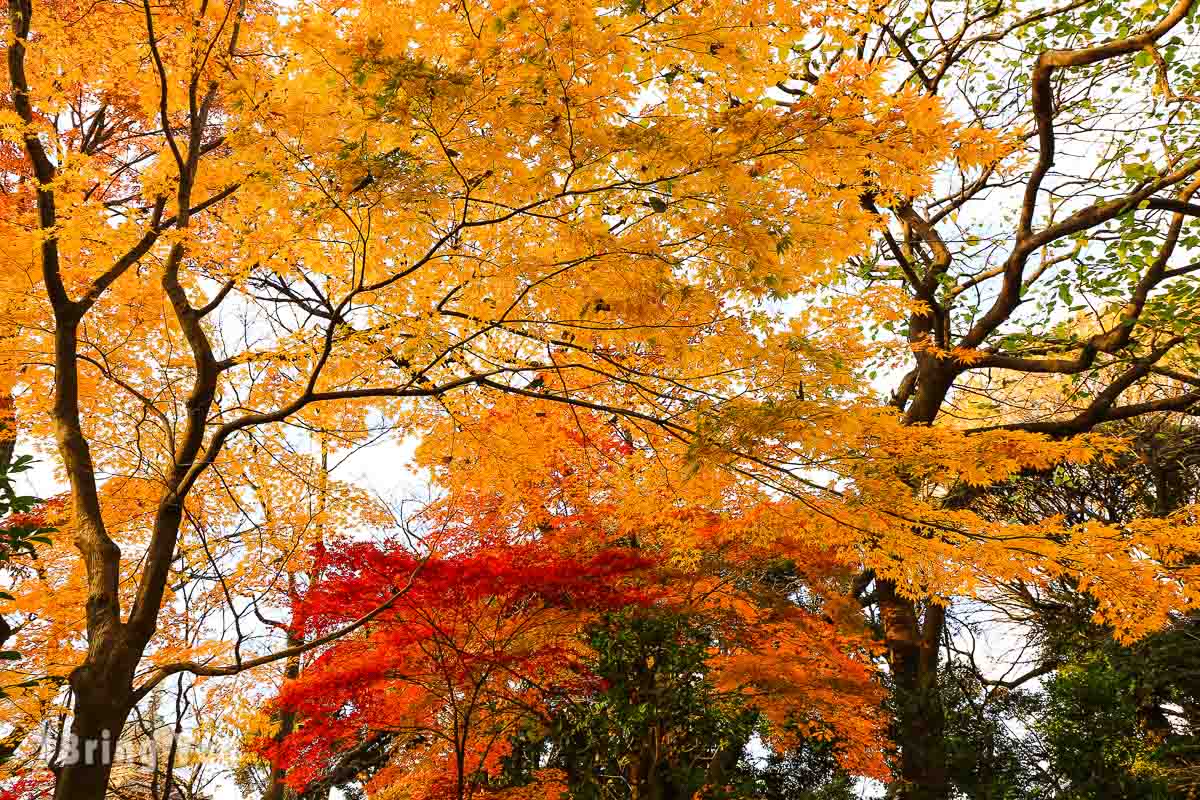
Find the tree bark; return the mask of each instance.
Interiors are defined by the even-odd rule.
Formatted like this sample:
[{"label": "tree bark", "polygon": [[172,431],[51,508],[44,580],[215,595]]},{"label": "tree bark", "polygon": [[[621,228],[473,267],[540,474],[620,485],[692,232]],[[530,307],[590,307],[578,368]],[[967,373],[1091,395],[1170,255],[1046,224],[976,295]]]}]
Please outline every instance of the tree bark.
[{"label": "tree bark", "polygon": [[141,654],[127,645],[117,644],[95,659],[91,655],[86,663],[71,674],[70,684],[74,697],[74,711],[69,738],[60,752],[54,769],[56,776],[54,800],[102,800],[106,795],[116,746],[133,703],[131,690],[134,670]]},{"label": "tree bark", "polygon": [[[916,602],[898,593],[895,581],[877,580],[875,592],[880,613],[889,668],[894,682],[895,712],[894,737],[899,749],[899,780],[892,796],[901,800],[946,800],[950,796],[945,739],[945,715],[940,693],[939,653],[945,618],[945,608],[931,603],[922,618]],[[905,423],[912,425],[929,425],[937,417],[959,371],[953,362],[919,354],[914,394],[905,411]]]},{"label": "tree bark", "polygon": [[921,618],[913,601],[898,595],[894,582],[879,581],[877,590],[889,666],[894,682],[894,696],[896,701],[895,740],[899,747],[899,783],[893,796],[899,800],[947,800],[950,796],[945,739],[945,716],[939,689],[939,653],[945,618],[944,607],[930,604]]},{"label": "tree bark", "polygon": [[[263,795],[263,800],[288,800],[292,793],[288,790],[284,782],[287,773],[277,765],[272,765],[268,785]],[[289,709],[284,709],[280,714],[279,727],[273,738],[277,744],[281,742],[295,730],[297,719],[296,711]],[[300,656],[296,655],[286,661],[285,680],[293,680],[299,677],[300,671]],[[286,643],[289,648],[298,646],[304,642],[289,629]]]}]

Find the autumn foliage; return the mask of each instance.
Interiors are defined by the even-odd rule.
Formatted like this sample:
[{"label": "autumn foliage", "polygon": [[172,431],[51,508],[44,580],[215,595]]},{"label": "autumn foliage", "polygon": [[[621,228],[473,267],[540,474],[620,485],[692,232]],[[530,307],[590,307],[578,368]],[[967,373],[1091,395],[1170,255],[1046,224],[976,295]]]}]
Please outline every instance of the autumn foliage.
[{"label": "autumn foliage", "polygon": [[307,593],[295,616],[307,635],[316,635],[368,612],[409,581],[412,585],[393,609],[372,621],[363,635],[339,642],[306,668],[301,678],[287,686],[277,702],[299,712],[306,721],[275,756],[289,766],[288,782],[301,789],[331,763],[339,750],[351,748],[371,733],[393,733],[420,742],[418,765],[399,763],[379,780],[428,784],[428,796],[439,796],[456,783],[456,755],[466,778],[493,769],[504,754],[504,733],[539,703],[533,685],[563,691],[587,677],[579,674],[572,634],[588,615],[638,600],[638,594],[621,587],[645,562],[623,551],[608,551],[580,563],[527,547],[501,552],[418,561],[407,549],[353,544],[316,563],[330,573]]},{"label": "autumn foliage", "polygon": [[[580,737],[607,742],[600,721],[643,738],[615,768],[623,782],[666,792],[667,762],[693,793],[726,791],[751,739],[779,762],[812,757],[839,780],[880,779],[900,800],[948,800],[954,699],[946,680],[965,659],[955,605],[1072,591],[1087,623],[1123,648],[1187,623],[1200,609],[1200,505],[1186,490],[1130,514],[1033,514],[994,502],[996,492],[1096,469],[1129,469],[1148,429],[1176,429],[1200,404],[1200,306],[1196,289],[1200,169],[1194,138],[1196,1],[1083,0],[1048,9],[1031,2],[720,0],[549,1],[503,0],[8,0],[0,127],[0,474],[40,459],[35,482],[58,501],[3,524],[24,537],[4,575],[0,777],[17,791],[36,770],[35,729],[46,718],[92,746],[175,702],[168,728],[246,744],[236,770],[248,793],[281,800],[302,786],[367,784],[373,797],[550,797],[580,790]],[[676,647],[688,713],[607,695],[598,675],[654,644]],[[112,763],[53,763],[55,800],[101,800],[113,785]],[[694,712],[715,732],[685,779],[676,747]],[[200,780],[205,764],[176,754],[154,774]],[[644,695],[672,677],[635,663]],[[612,701],[586,728],[569,710]],[[1056,650],[1027,674],[1045,676],[1062,666]],[[767,792],[748,766],[741,794]],[[1012,684],[974,675],[974,687]]]},{"label": "autumn foliage", "polygon": [[[396,603],[357,632],[328,647],[282,690],[275,704],[300,715],[299,730],[276,744],[262,740],[261,754],[286,766],[289,782],[299,790],[335,769],[340,758],[371,737],[386,737],[392,753],[369,782],[386,795],[386,787],[403,785],[410,797],[508,796],[497,778],[514,736],[524,729],[550,726],[563,703],[584,703],[602,687],[588,668],[587,628],[609,612],[641,608],[646,613],[680,613],[715,630],[709,657],[718,690],[761,711],[775,726],[774,746],[787,747],[797,735],[833,739],[845,766],[858,775],[884,775],[880,698],[869,657],[874,649],[852,612],[831,600],[823,610],[799,608],[754,577],[765,565],[766,552],[738,554],[716,545],[711,551],[726,558],[686,567],[673,565],[669,548],[677,545],[648,527],[637,536],[632,509],[616,497],[609,504],[583,494],[602,473],[584,473],[564,460],[521,496],[528,516],[514,518],[503,491],[446,497],[429,511],[431,554],[423,558],[401,543],[340,542],[327,544],[313,562],[314,582],[296,598],[292,618],[308,640],[340,628],[401,594]],[[611,431],[590,442],[566,427],[559,429],[556,452],[629,458],[631,449]],[[680,508],[669,524],[713,545],[720,539],[731,542],[717,515]],[[814,551],[802,571],[812,586],[836,580],[837,566]]]}]

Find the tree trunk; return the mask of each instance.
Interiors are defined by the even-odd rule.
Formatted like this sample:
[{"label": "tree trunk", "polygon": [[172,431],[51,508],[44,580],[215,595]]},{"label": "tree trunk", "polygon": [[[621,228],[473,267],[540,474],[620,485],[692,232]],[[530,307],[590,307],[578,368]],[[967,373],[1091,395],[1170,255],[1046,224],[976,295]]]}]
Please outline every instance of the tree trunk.
[{"label": "tree trunk", "polygon": [[[947,800],[950,795],[945,737],[945,715],[940,693],[939,654],[945,619],[945,608],[930,603],[922,619],[913,600],[900,595],[894,582],[878,579],[876,588],[889,667],[894,681],[895,715],[894,738],[899,748],[899,779],[890,795],[900,800]],[[919,372],[913,397],[905,409],[905,423],[911,425],[930,425],[937,416],[958,372],[954,363],[918,354]],[[916,317],[913,326],[922,336],[928,334],[931,323],[927,317]]]},{"label": "tree trunk", "polygon": [[931,604],[921,620],[914,602],[897,594],[895,584],[889,581],[879,581],[878,594],[889,666],[895,685],[895,741],[899,748],[899,781],[892,796],[900,800],[946,800],[950,797],[945,740],[945,717],[939,690],[939,647],[944,625],[944,608]]},{"label": "tree trunk", "polygon": [[134,670],[140,658],[141,649],[121,640],[92,648],[88,660],[71,674],[70,683],[74,697],[74,710],[69,739],[64,743],[57,760],[54,800],[104,800],[113,764],[113,758],[121,732],[134,703],[131,690]]},{"label": "tree trunk", "polygon": [[[287,800],[292,794],[283,782],[287,772],[276,765],[272,765],[268,785],[263,795],[263,800]],[[297,719],[296,711],[289,709],[285,709],[280,712],[279,728],[275,734],[274,741],[280,743],[295,730]],[[285,680],[293,680],[299,677],[300,671],[300,656],[295,656],[287,660],[285,675]],[[287,647],[293,647],[302,643],[301,638],[289,629],[287,639]]]}]

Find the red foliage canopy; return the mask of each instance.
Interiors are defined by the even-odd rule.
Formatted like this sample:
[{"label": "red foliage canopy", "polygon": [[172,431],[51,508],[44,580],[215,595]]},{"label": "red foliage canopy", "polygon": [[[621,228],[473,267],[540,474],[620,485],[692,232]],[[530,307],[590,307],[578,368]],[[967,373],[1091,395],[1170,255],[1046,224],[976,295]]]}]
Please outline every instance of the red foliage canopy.
[{"label": "red foliage canopy", "polygon": [[579,628],[598,612],[651,601],[652,593],[640,577],[651,563],[642,553],[626,548],[607,547],[586,558],[571,558],[550,551],[538,543],[503,545],[458,555],[423,559],[398,543],[349,543],[318,552],[314,570],[321,578],[295,603],[294,620],[306,639],[319,636],[365,615],[402,589],[408,589],[398,602],[351,637],[341,639],[324,651],[283,689],[276,703],[299,713],[304,724],[281,744],[263,743],[262,754],[287,766],[289,783],[300,788],[327,773],[340,754],[373,732],[403,734],[444,754],[426,759],[425,782],[433,797],[445,789],[454,795],[468,775],[491,768],[504,753],[504,732],[539,705],[549,692],[578,691],[590,678],[580,664]]}]

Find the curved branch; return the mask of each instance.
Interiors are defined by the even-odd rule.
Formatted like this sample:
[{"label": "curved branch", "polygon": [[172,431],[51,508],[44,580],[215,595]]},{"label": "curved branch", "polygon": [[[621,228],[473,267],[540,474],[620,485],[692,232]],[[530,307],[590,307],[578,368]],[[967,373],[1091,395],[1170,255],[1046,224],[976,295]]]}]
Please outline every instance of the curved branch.
[{"label": "curved branch", "polygon": [[1184,20],[1196,0],[1178,0],[1175,4],[1155,26],[1139,34],[1084,48],[1045,51],[1039,55],[1032,76],[1032,102],[1039,139],[1039,157],[1026,188],[1018,231],[1018,238],[1028,238],[1031,234],[1033,217],[1042,180],[1054,164],[1056,145],[1054,133],[1051,82],[1054,72],[1059,69],[1086,66],[1121,56],[1135,53],[1151,45]]},{"label": "curved branch", "polygon": [[229,664],[213,666],[192,661],[175,663],[160,667],[153,671],[144,683],[133,691],[134,703],[140,701],[157,685],[172,675],[184,672],[206,677],[229,676],[285,659],[297,656],[349,635],[390,609],[411,590],[421,569],[427,561],[427,557],[417,564],[404,586],[397,590],[382,603],[367,613],[343,627],[308,642],[290,647],[256,658]]}]

